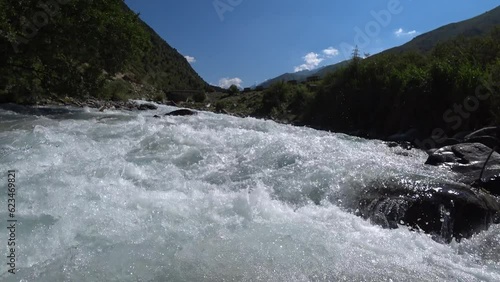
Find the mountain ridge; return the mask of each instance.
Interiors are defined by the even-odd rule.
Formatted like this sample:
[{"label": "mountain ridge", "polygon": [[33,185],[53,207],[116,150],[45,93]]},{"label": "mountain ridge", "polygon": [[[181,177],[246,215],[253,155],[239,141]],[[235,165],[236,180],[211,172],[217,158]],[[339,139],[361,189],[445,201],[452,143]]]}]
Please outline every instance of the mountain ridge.
[{"label": "mountain ridge", "polygon": [[283,81],[286,82],[294,80],[301,82],[306,81],[308,77],[317,76],[324,77],[324,75],[341,67],[348,63],[348,59],[347,61],[343,61],[335,64],[325,66],[315,69],[311,70],[307,70],[293,73],[286,73],[274,78],[268,80],[258,85],[265,88],[266,88],[277,82]]},{"label": "mountain ridge", "polygon": [[[459,36],[470,37],[478,36],[486,34],[493,29],[496,25],[500,25],[500,4],[499,6],[480,15],[469,19],[448,24],[437,28],[417,36],[410,41],[402,45],[391,48],[372,56],[373,57],[390,53],[402,53],[408,51],[415,51],[425,53],[430,51],[439,43]],[[306,80],[307,76],[317,75],[323,77],[330,72],[334,71],[348,63],[348,60],[334,64],[325,66],[317,69],[310,70],[308,75],[305,77],[299,73],[286,73],[271,79],[265,81],[259,86],[268,87],[275,82],[295,80],[302,81]]]},{"label": "mountain ridge", "polygon": [[468,37],[473,37],[483,35],[492,30],[496,25],[500,25],[500,6],[495,8],[475,17],[465,20],[445,25],[417,36],[410,41],[400,46],[394,47],[386,50],[379,54],[388,53],[401,53],[407,51],[413,51],[428,52],[436,45],[440,42],[446,41],[453,38],[461,36]]},{"label": "mountain ridge", "polygon": [[[153,49],[146,53],[140,62],[133,65],[131,67],[135,74],[141,76],[143,81],[155,87],[165,91],[176,90],[184,90],[188,89],[197,90],[205,88],[208,84],[199,75],[181,53],[158,34],[155,30],[139,17],[139,24],[146,30],[150,37],[151,42]],[[124,3],[124,10],[135,13],[133,10]]]}]

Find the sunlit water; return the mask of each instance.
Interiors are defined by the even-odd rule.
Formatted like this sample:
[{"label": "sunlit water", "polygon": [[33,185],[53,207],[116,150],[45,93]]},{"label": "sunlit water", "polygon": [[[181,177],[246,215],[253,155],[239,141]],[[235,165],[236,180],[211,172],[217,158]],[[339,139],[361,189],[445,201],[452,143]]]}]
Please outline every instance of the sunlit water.
[{"label": "sunlit water", "polygon": [[500,281],[500,229],[496,227],[461,243],[438,244],[427,235],[403,229],[385,230],[350,213],[353,198],[375,180],[389,178],[412,179],[416,176],[432,179],[451,179],[455,177],[444,170],[425,166],[426,153],[386,147],[381,141],[369,141],[347,136],[248,118],[244,119],[208,113],[190,117],[174,117],[152,118],[175,108],[161,106],[157,111],[139,112],[110,111],[103,113],[88,109],[70,109],[69,113],[32,115],[0,110],[0,165],[2,188],[0,210],[2,225],[7,226],[6,171],[17,170],[17,275],[6,273],[7,230],[0,231],[0,242],[3,246],[0,281],[472,281]]}]

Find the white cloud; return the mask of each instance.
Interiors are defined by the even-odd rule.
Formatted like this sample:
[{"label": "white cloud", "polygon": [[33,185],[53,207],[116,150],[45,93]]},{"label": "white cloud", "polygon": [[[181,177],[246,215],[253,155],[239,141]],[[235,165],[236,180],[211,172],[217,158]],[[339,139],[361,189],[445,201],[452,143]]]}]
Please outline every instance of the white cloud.
[{"label": "white cloud", "polygon": [[185,59],[190,63],[195,63],[196,61],[196,59],[194,57],[190,56],[184,56]]},{"label": "white cloud", "polygon": [[393,33],[398,37],[408,36],[412,36],[417,34],[417,31],[415,30],[413,30],[405,32],[403,29],[404,28],[400,28]]},{"label": "white cloud", "polygon": [[233,84],[239,87],[240,88],[242,88],[241,84],[244,82],[239,78],[221,78],[219,81],[219,87],[227,89],[228,88]]},{"label": "white cloud", "polygon": [[328,48],[323,50],[323,54],[327,57],[329,58],[339,55],[339,50],[332,47],[328,47]]},{"label": "white cloud", "polygon": [[303,64],[294,68],[295,70],[295,72],[297,72],[305,70],[311,70],[317,67],[324,59],[325,58],[321,58],[319,54],[312,52],[311,52],[304,56],[303,58],[305,62],[305,64]]}]

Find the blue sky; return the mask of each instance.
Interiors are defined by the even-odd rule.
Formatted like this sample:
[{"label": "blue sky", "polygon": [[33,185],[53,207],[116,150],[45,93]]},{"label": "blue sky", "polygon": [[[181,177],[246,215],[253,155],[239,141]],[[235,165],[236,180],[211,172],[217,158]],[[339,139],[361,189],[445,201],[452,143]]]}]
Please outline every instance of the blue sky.
[{"label": "blue sky", "polygon": [[350,54],[352,46],[359,45],[361,52],[374,54],[389,48],[403,44],[419,34],[427,32],[446,24],[471,18],[494,8],[500,4],[500,0],[437,0],[351,0],[347,1],[321,0],[182,0],[175,1],[154,0],[126,0],[127,4],[135,11],[140,13],[143,20],[148,24],[173,47],[189,59],[193,67],[205,81],[214,85],[227,86],[233,83],[244,87],[259,83],[287,72],[316,68],[345,60]]}]

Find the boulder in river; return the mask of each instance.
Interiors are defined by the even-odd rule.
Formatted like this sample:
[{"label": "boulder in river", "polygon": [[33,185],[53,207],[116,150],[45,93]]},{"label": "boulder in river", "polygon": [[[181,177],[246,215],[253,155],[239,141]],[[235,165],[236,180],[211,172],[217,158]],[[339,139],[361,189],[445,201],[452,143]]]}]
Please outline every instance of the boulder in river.
[{"label": "boulder in river", "polygon": [[475,234],[488,229],[490,225],[500,223],[500,204],[496,197],[467,185],[463,184],[447,182],[422,184],[422,181],[404,181],[390,180],[381,182],[375,182],[367,186],[366,191],[359,196],[357,214],[384,228],[396,228],[404,226],[433,235],[434,239],[441,242],[450,243],[454,238],[458,241],[464,238],[469,238]]},{"label": "boulder in river", "polygon": [[453,171],[462,175],[462,181],[467,184],[486,189],[494,194],[500,195],[500,186],[497,186],[500,175],[500,154],[496,152],[492,152],[492,149],[481,143],[465,143],[456,145],[443,147],[430,154],[426,164],[437,166],[441,165],[449,167]]},{"label": "boulder in river", "polygon": [[401,141],[397,142],[395,141],[391,141],[386,143],[389,148],[393,148],[400,147],[406,150],[411,150],[413,147],[411,143],[407,141]]},{"label": "boulder in river", "polygon": [[187,116],[196,115],[197,113],[197,112],[187,109],[181,109],[179,110],[178,110],[165,114],[165,116]]},{"label": "boulder in river", "polygon": [[142,111],[149,110],[155,110],[159,108],[155,105],[151,103],[144,103],[139,105],[138,104],[137,109]]}]

